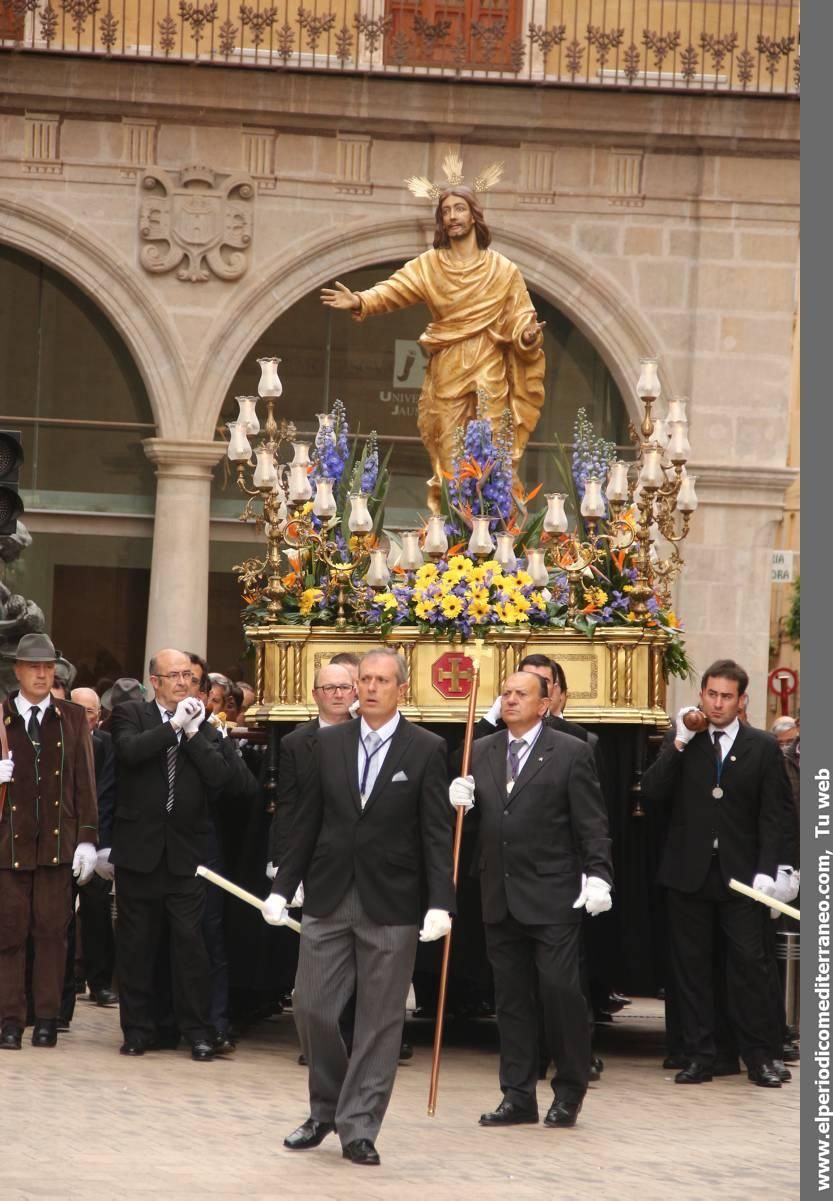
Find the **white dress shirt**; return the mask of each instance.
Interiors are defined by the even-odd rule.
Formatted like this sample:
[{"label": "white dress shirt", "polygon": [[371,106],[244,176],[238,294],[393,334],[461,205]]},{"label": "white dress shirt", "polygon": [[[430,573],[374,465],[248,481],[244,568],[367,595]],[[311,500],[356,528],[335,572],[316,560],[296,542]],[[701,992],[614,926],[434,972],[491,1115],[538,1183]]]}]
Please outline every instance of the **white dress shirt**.
[{"label": "white dress shirt", "polygon": [[[518,752],[518,776],[522,770],[526,761],[543,727],[543,722],[539,721],[536,725],[521,735],[517,736],[525,744]],[[516,736],[507,730],[507,748],[506,752],[507,760],[507,789],[510,793],[515,783],[511,778],[509,768],[509,744],[516,740]]]},{"label": "white dress shirt", "polygon": [[725,761],[734,742],[739,731],[740,725],[739,719],[737,718],[726,727],[716,727],[710,722],[708,728],[710,740],[714,743],[714,733],[719,731],[722,735],[719,743],[721,751],[722,760]]},{"label": "white dress shirt", "polygon": [[[392,719],[376,731],[381,740],[380,746],[370,758],[367,778],[365,788],[361,795],[362,808],[364,808],[367,799],[371,794],[385,758],[392,738],[400,721],[400,715],[398,710]],[[365,741],[372,729],[362,716],[360,726],[360,737],[357,761],[359,786],[361,792],[361,782],[364,775],[367,755]]]},{"label": "white dress shirt", "polygon": [[18,712],[24,719],[28,723],[30,711],[33,709],[37,711],[37,719],[40,726],[46,710],[53,701],[53,698],[50,692],[41,702],[33,703],[25,699],[20,692],[14,698]]}]

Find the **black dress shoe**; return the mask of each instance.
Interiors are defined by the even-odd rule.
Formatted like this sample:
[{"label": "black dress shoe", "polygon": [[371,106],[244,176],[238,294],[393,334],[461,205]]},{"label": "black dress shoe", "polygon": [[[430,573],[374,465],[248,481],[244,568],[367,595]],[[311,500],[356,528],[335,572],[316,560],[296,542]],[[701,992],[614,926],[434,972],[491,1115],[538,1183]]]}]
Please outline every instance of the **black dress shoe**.
[{"label": "black dress shoe", "polygon": [[283,1145],[287,1148],[293,1150],[303,1150],[318,1147],[325,1137],[335,1131],[335,1125],[330,1122],[319,1122],[310,1117],[299,1127],[283,1140]]},{"label": "black dress shoe", "polygon": [[413,1047],[405,1041],[401,1043],[398,1061],[401,1064],[406,1063],[413,1059],[414,1053]]},{"label": "black dress shoe", "polygon": [[663,1070],[672,1070],[676,1071],[687,1067],[689,1063],[688,1057],[683,1055],[668,1055],[663,1061],[662,1066]]},{"label": "black dress shoe", "polygon": [[800,1061],[800,1048],[794,1044],[785,1044],[782,1055],[781,1061],[785,1063],[792,1063]]},{"label": "black dress shoe", "polygon": [[675,1078],[675,1083],[680,1084],[700,1084],[706,1082],[710,1082],[713,1078],[713,1070],[711,1064],[706,1064],[695,1059],[690,1062],[686,1068],[678,1072]]},{"label": "black dress shoe", "polygon": [[588,1081],[591,1083],[599,1082],[601,1079],[601,1073],[595,1065],[591,1063],[588,1075]]},{"label": "black dress shoe", "polygon": [[233,1054],[236,1050],[236,1043],[225,1033],[219,1032],[212,1039],[211,1044],[215,1055],[223,1056]]},{"label": "black dress shoe", "polygon": [[105,988],[101,988],[94,990],[90,988],[90,1000],[100,1007],[112,1007],[118,1004],[118,997],[116,993],[109,989]]},{"label": "black dress shoe", "polygon": [[204,1062],[214,1060],[215,1053],[211,1043],[203,1039],[197,1039],[191,1045],[191,1059],[198,1062]]},{"label": "black dress shoe", "polygon": [[759,1065],[748,1070],[748,1077],[749,1081],[761,1087],[770,1088],[780,1088],[782,1083],[780,1078],[771,1061],[764,1061]]},{"label": "black dress shoe", "polygon": [[32,1036],[32,1045],[36,1047],[54,1047],[57,1045],[58,1023],[57,1019],[36,1019]]},{"label": "black dress shoe", "polygon": [[344,1145],[342,1152],[343,1158],[349,1159],[353,1164],[368,1166],[378,1166],[381,1161],[378,1153],[372,1141],[368,1139],[356,1139]]},{"label": "black dress shoe", "polygon": [[58,1032],[69,1032],[71,1025],[71,1020],[60,1016],[57,1020],[57,1028]]},{"label": "black dress shoe", "polygon": [[537,1124],[539,1120],[537,1105],[534,1100],[529,1104],[525,1106],[503,1100],[494,1111],[483,1113],[478,1121],[480,1125],[489,1127],[525,1124]]},{"label": "black dress shoe", "polygon": [[717,1059],[714,1064],[712,1071],[713,1076],[718,1077],[727,1077],[741,1074],[740,1063],[736,1060],[723,1060]]},{"label": "black dress shoe", "polygon": [[598,1056],[593,1055],[591,1059],[591,1067],[595,1068],[600,1074],[604,1071],[604,1061]]},{"label": "black dress shoe", "polygon": [[789,1068],[787,1068],[783,1060],[775,1059],[771,1063],[782,1084],[792,1081],[792,1074]]},{"label": "black dress shoe", "polygon": [[119,1053],[124,1056],[136,1057],[144,1055],[146,1048],[138,1042],[133,1040],[125,1040],[120,1048]]},{"label": "black dress shoe", "polygon": [[0,1035],[0,1049],[20,1050],[22,1046],[22,1035],[23,1031],[21,1027],[12,1023],[8,1023],[3,1025]]},{"label": "black dress shoe", "polygon": [[555,1100],[544,1118],[544,1125],[551,1127],[570,1127],[575,1126],[578,1115],[582,1107],[582,1102],[575,1102]]}]

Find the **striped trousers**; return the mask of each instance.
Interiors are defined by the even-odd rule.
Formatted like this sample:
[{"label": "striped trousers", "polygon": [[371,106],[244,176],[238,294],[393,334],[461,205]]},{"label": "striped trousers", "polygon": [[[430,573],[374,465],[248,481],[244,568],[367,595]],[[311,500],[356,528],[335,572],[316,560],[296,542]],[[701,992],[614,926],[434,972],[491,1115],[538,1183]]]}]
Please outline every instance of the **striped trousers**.
[{"label": "striped trousers", "polygon": [[[320,919],[304,913],[293,1004],[293,1011],[302,1047],[309,1064],[310,1116],[318,1122],[334,1122],[342,1145],[361,1138],[375,1140],[391,1097],[401,1044],[403,1017],[415,959],[418,933],[417,925],[380,926],[367,918],[354,883],[331,915]],[[356,1003],[352,1051],[349,1057],[339,1028],[339,1018],[355,989]]]}]

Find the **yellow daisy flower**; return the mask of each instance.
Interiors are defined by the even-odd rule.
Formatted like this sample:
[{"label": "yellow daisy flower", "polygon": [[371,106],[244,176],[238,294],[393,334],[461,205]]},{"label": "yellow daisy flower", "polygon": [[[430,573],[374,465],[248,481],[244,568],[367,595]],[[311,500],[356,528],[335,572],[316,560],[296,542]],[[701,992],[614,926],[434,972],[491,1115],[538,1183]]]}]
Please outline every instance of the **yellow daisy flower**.
[{"label": "yellow daisy flower", "polygon": [[454,555],[448,561],[448,566],[449,570],[454,570],[465,571],[473,566],[472,562],[468,557],[461,555]]},{"label": "yellow daisy flower", "polygon": [[448,618],[454,618],[458,616],[463,608],[463,602],[461,598],[455,595],[451,595],[443,598],[441,606],[443,615]]},{"label": "yellow daisy flower", "polygon": [[490,610],[490,606],[487,600],[473,598],[469,603],[467,612],[470,617],[476,621],[484,619],[488,616]]},{"label": "yellow daisy flower", "polygon": [[414,612],[417,618],[421,620],[427,620],[434,608],[433,604],[429,599],[416,604]]}]

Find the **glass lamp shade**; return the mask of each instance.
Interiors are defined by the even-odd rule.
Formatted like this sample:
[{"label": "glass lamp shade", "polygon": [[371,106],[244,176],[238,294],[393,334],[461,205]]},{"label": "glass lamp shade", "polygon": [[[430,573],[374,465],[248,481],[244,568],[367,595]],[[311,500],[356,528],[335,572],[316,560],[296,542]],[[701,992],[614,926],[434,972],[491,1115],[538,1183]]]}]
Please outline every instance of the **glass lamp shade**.
[{"label": "glass lamp shade", "polygon": [[309,500],[312,495],[312,490],[306,466],[294,463],[289,466],[289,501],[294,504],[304,503]]},{"label": "glass lamp shade", "polygon": [[689,459],[691,449],[687,435],[687,423],[683,421],[674,421],[669,423],[671,434],[666,453],[672,463],[684,463]]},{"label": "glass lamp shade", "polygon": [[279,398],[282,394],[283,389],[278,374],[278,367],[281,361],[279,358],[259,358],[257,361],[261,369],[261,378],[258,384],[258,396],[263,397]]},{"label": "glass lamp shade", "polygon": [[253,483],[256,488],[273,488],[277,480],[277,473],[275,465],[273,451],[268,446],[262,446],[255,449],[256,465],[253,477]]},{"label": "glass lamp shade", "polygon": [[654,444],[643,448],[642,461],[642,466],[639,478],[640,489],[651,488],[660,488],[664,482],[664,475],[661,464],[661,452]]},{"label": "glass lamp shade", "polygon": [[565,494],[556,493],[554,494],[546,494],[547,509],[543,523],[543,530],[548,533],[565,533],[568,527],[568,522],[564,506]]},{"label": "glass lamp shade", "polygon": [[581,515],[590,519],[597,519],[605,516],[606,509],[601,490],[601,482],[599,478],[594,476],[588,476],[585,482],[585,494],[581,503]]},{"label": "glass lamp shade", "polygon": [[252,449],[248,441],[244,427],[236,421],[226,423],[229,434],[229,442],[227,450],[227,457],[232,462],[249,462],[252,455]]},{"label": "glass lamp shade", "polygon": [[650,441],[656,444],[660,449],[664,449],[667,445],[670,436],[670,432],[666,421],[660,417],[654,420],[654,426],[650,437]]},{"label": "glass lamp shade", "polygon": [[407,571],[415,570],[423,565],[423,555],[419,545],[419,531],[408,531],[401,534],[402,547],[399,562],[399,566]]},{"label": "glass lamp shade", "polygon": [[391,574],[386,561],[386,552],[381,549],[375,549],[370,552],[370,562],[366,576],[366,582],[371,587],[385,587],[389,582]]},{"label": "glass lamp shade", "polygon": [[655,399],[661,395],[661,387],[658,376],[657,360],[652,358],[642,358],[640,362],[640,373],[636,387],[637,394],[641,397],[649,397]]},{"label": "glass lamp shade", "polygon": [[373,521],[367,506],[367,497],[363,494],[350,494],[350,511],[348,519],[348,527],[351,533],[358,534],[366,534],[371,532],[373,528]]},{"label": "glass lamp shade", "polygon": [[318,518],[328,519],[336,515],[337,509],[336,501],[332,491],[334,480],[330,477],[323,477],[318,480],[313,505],[313,512]]},{"label": "glass lamp shade", "polygon": [[320,413],[315,415],[317,416],[319,432],[330,432],[333,428],[333,419],[330,413]]},{"label": "glass lamp shade", "polygon": [[535,587],[543,587],[548,583],[549,577],[549,573],[545,561],[545,553],[543,549],[538,548],[528,550],[527,555],[527,572],[530,576]]},{"label": "glass lamp shade", "polygon": [[504,572],[510,573],[515,571],[517,567],[517,561],[514,550],[514,540],[513,535],[507,532],[501,532],[496,535],[496,547],[495,558]]},{"label": "glass lamp shade", "polygon": [[627,501],[629,493],[628,480],[628,464],[624,461],[616,460],[610,466],[606,494],[608,501],[615,503],[623,503]]},{"label": "glass lamp shade", "polygon": [[387,555],[387,561],[388,567],[392,570],[400,565],[401,551],[401,547],[395,542],[391,540],[390,548]]},{"label": "glass lamp shade", "polygon": [[310,462],[309,454],[310,444],[306,442],[297,442],[293,441],[292,444],[294,455],[292,462],[292,466],[300,465],[305,467],[309,466]]},{"label": "glass lamp shade", "polygon": [[668,410],[665,421],[668,424],[672,422],[687,422],[686,406],[688,402],[684,399],[668,401]]},{"label": "glass lamp shade", "polygon": [[489,518],[485,516],[474,516],[472,520],[472,531],[467,548],[469,555],[480,556],[486,556],[492,552],[494,545],[489,528]]},{"label": "glass lamp shade", "polygon": [[690,513],[695,511],[698,505],[698,500],[695,489],[696,477],[687,473],[683,467],[683,476],[677,497],[676,508],[682,513]]},{"label": "glass lamp shade", "polygon": [[432,515],[428,520],[423,541],[423,551],[430,555],[442,555],[447,551],[449,543],[445,530],[444,518],[440,515]]},{"label": "glass lamp shade", "polygon": [[244,430],[247,435],[254,436],[260,431],[260,423],[256,411],[257,397],[245,396],[240,396],[235,398],[238,404],[238,423]]}]

